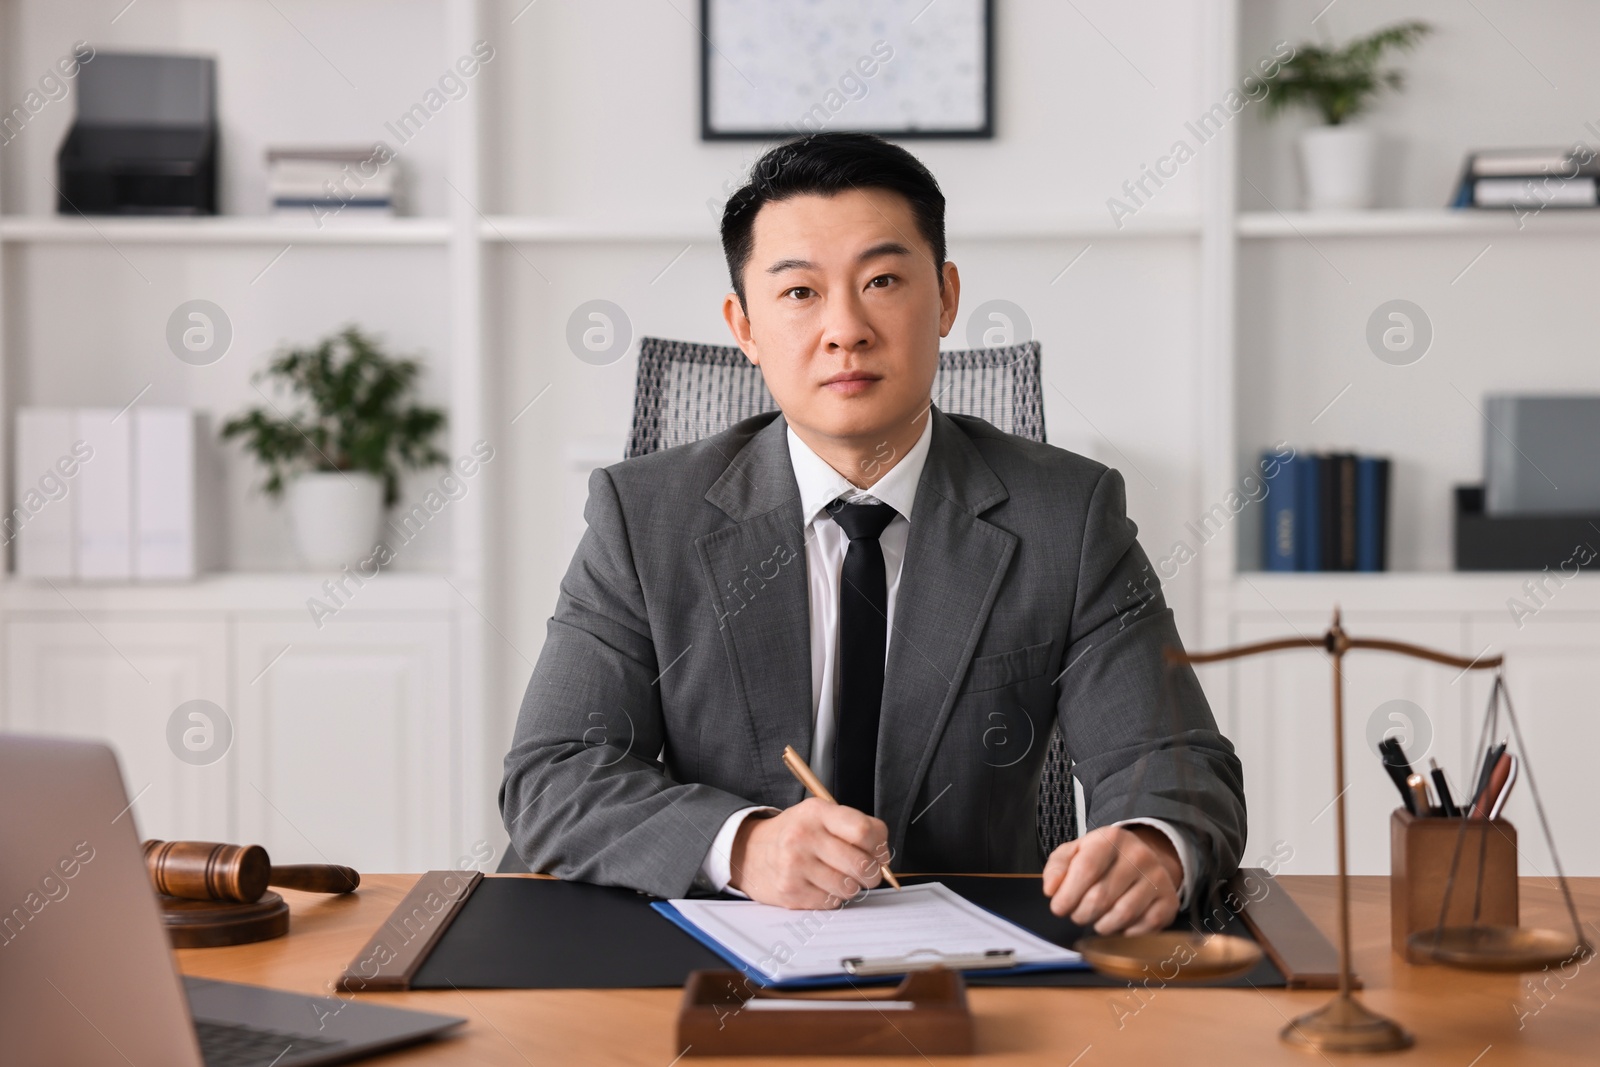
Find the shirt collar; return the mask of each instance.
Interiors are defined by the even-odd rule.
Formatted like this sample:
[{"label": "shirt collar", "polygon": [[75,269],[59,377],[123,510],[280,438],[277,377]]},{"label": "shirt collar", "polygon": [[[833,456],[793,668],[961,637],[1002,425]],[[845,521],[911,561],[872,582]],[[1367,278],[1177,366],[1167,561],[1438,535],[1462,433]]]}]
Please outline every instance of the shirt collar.
[{"label": "shirt collar", "polygon": [[859,490],[814,452],[789,426],[786,431],[790,457],[800,494],[803,522],[809,525],[835,498],[846,497],[853,502],[864,496],[889,505],[909,522],[917,489],[930,447],[933,418],[926,412],[927,421],[916,443],[868,490]]}]

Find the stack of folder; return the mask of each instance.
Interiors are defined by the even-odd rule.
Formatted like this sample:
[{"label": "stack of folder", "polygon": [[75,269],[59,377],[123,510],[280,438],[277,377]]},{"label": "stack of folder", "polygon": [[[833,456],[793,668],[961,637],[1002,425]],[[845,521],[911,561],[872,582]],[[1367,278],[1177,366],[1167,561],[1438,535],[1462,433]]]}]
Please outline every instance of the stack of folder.
[{"label": "stack of folder", "polygon": [[1600,160],[1593,151],[1581,146],[1577,148],[1531,149],[1504,149],[1475,152],[1468,156],[1450,206],[1457,208],[1499,208],[1594,207],[1600,204]]},{"label": "stack of folder", "polygon": [[4,522],[5,541],[15,541],[15,572],[23,577],[77,579],[191,579],[218,564],[221,550],[216,469],[206,447],[206,420],[191,409],[140,405],[129,408],[21,408],[17,414],[12,506]]},{"label": "stack of folder", "polygon": [[300,215],[309,212],[318,220],[337,215],[370,217],[395,215],[400,197],[398,165],[390,151],[380,145],[326,148],[275,148],[268,151],[268,193],[275,215]]},{"label": "stack of folder", "polygon": [[1317,454],[1298,450],[1290,459],[1280,460],[1277,453],[1263,454],[1263,470],[1273,472],[1266,480],[1262,550],[1262,568],[1269,571],[1386,571],[1390,460],[1386,457],[1339,453]]}]

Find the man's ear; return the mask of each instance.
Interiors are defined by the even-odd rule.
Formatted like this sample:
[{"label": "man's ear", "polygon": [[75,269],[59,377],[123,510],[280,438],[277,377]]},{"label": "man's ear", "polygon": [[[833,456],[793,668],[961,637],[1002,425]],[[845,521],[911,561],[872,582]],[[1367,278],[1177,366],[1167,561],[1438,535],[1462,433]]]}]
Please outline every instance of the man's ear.
[{"label": "man's ear", "polygon": [[730,292],[724,297],[723,315],[731,334],[738,345],[752,364],[759,366],[759,360],[755,344],[751,335],[750,321],[736,293]]},{"label": "man's ear", "polygon": [[940,295],[941,304],[939,324],[939,337],[948,336],[957,315],[959,303],[960,285],[959,273],[954,263],[947,260],[942,266],[941,271],[944,283]]}]

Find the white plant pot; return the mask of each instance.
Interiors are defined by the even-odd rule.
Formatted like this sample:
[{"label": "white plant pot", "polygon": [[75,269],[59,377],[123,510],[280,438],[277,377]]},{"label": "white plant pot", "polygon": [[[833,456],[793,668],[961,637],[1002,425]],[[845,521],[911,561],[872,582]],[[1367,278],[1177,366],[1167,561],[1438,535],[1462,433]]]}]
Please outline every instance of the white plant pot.
[{"label": "white plant pot", "polygon": [[1377,139],[1371,130],[1358,127],[1341,125],[1309,128],[1300,134],[1299,145],[1307,208],[1313,210],[1350,210],[1372,208],[1375,202],[1375,164]]},{"label": "white plant pot", "polygon": [[354,564],[370,555],[378,540],[383,514],[383,481],[378,476],[363,472],[316,472],[303,472],[292,479],[287,489],[289,515],[297,549],[306,565],[318,568],[336,569],[346,564]]}]

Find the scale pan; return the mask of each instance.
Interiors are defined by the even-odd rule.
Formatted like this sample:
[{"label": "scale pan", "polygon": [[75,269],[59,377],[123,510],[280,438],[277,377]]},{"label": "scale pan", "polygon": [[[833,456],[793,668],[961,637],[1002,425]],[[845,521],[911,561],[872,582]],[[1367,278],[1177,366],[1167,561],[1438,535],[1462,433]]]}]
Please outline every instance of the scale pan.
[{"label": "scale pan", "polygon": [[1548,929],[1499,926],[1460,926],[1418,931],[1409,937],[1409,944],[1418,956],[1446,965],[1464,969],[1505,972],[1523,972],[1539,970],[1592,954],[1594,949],[1586,943],[1574,944],[1570,934]]},{"label": "scale pan", "polygon": [[1167,982],[1207,981],[1245,974],[1254,968],[1263,955],[1259,945],[1250,939],[1229,935],[1176,931],[1139,935],[1092,936],[1081,939],[1074,947],[1096,971],[1129,980],[1138,980],[1153,976]]}]

